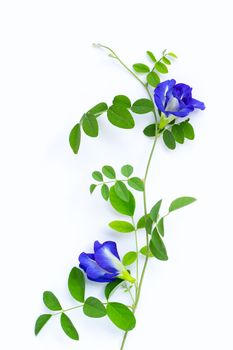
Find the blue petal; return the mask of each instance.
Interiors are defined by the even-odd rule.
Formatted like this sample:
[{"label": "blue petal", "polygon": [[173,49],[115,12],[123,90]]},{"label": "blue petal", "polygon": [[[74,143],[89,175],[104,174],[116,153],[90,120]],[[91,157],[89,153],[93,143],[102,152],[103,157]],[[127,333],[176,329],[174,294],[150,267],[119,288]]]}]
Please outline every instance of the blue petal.
[{"label": "blue petal", "polygon": [[94,255],[92,254],[81,253],[79,257],[80,264],[79,266],[86,272],[88,279],[93,280],[91,281],[102,282],[104,283],[109,282],[115,280],[118,273],[109,273],[103,269],[99,266],[97,264],[93,259]]},{"label": "blue petal", "polygon": [[184,102],[187,105],[191,103],[192,97],[192,89],[189,85],[181,83],[177,84],[173,87],[172,92],[173,96]]},{"label": "blue petal", "polygon": [[171,90],[174,86],[176,83],[176,82],[173,78],[172,80],[168,80],[161,83],[155,88],[154,93],[154,99],[158,109],[166,115],[168,115],[169,114],[165,111],[166,107],[167,104],[170,98],[172,97]]},{"label": "blue petal", "polygon": [[95,258],[94,259],[94,254],[87,254],[83,252],[83,253],[80,254],[79,259],[80,265],[79,265],[86,273],[87,268],[91,265],[96,265]]},{"label": "blue petal", "polygon": [[188,114],[194,110],[193,106],[188,106],[186,107],[185,107],[175,112],[168,112],[168,113],[178,117],[184,117],[188,116]]},{"label": "blue petal", "polygon": [[203,110],[205,109],[205,107],[204,103],[195,99],[192,99],[192,104],[194,108],[197,108]]},{"label": "blue petal", "polygon": [[100,248],[102,244],[98,241],[95,241],[94,244],[94,252],[95,252]]},{"label": "blue petal", "polygon": [[121,263],[119,255],[117,249],[116,243],[111,241],[106,241],[108,242],[105,242],[96,250],[95,255],[95,259],[98,265],[105,270],[109,272],[116,273],[120,274],[124,268],[123,264]]}]

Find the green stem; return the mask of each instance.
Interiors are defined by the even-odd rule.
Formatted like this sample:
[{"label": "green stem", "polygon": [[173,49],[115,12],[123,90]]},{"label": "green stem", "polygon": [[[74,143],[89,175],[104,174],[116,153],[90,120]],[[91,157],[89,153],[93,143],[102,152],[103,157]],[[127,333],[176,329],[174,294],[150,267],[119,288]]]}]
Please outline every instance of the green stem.
[{"label": "green stem", "polygon": [[52,315],[53,316],[55,316],[61,314],[61,313],[70,311],[78,308],[83,307],[84,304],[83,304],[70,308],[63,310],[60,311]]},{"label": "green stem", "polygon": [[138,290],[139,280],[139,262],[138,258],[139,254],[139,249],[138,240],[137,229],[133,216],[132,218],[132,223],[134,227],[135,243],[136,251],[137,255],[136,264],[136,275],[135,292],[135,302],[137,299]]},{"label": "green stem", "polygon": [[115,180],[105,181],[104,181],[100,183],[95,184],[96,186],[100,186],[104,184],[114,183],[118,181],[125,182],[129,181],[127,180],[129,179],[123,179],[117,180],[119,179],[113,179]]},{"label": "green stem", "polygon": [[[155,148],[158,137],[158,114],[156,109],[154,108],[153,112],[155,120],[156,130],[155,136],[151,151],[149,155],[148,161],[146,167],[144,178],[144,184],[143,199],[144,211],[145,217],[147,214],[146,189],[146,184],[149,170],[151,162]],[[108,50],[114,58],[118,60],[118,61],[130,74],[134,76],[145,89],[147,93],[150,100],[154,103],[152,96],[147,83],[145,83],[126,65],[111,48],[101,44],[97,44],[96,47],[101,47]],[[148,262],[149,257],[147,256],[146,256],[141,276],[137,290],[135,304],[133,311],[134,314],[135,312],[140,298],[141,290]],[[127,338],[128,332],[125,332],[123,338],[120,350],[123,350]],[[149,235],[146,231],[146,239],[147,251],[149,248]]]}]

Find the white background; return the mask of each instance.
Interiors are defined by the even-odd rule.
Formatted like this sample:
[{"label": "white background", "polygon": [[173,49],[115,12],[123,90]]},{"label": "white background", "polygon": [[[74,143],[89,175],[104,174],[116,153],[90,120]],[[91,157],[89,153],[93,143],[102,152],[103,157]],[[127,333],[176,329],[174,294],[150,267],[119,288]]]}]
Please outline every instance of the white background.
[{"label": "white background", "polygon": [[[207,107],[204,112],[196,112],[191,116],[196,132],[196,140],[177,147],[176,152],[169,151],[160,143],[152,163],[148,185],[148,200],[151,206],[160,198],[164,198],[164,213],[171,200],[180,195],[190,195],[199,198],[195,204],[171,215],[166,222],[166,243],[170,258],[168,262],[151,261],[143,289],[141,302],[137,312],[137,328],[130,335],[125,349],[153,348],[163,350],[232,349],[232,295],[233,291],[232,276],[233,257],[232,206],[232,50],[230,1],[148,1],[104,1],[2,0],[0,7],[0,81],[1,223],[1,300],[1,348],[7,350],[16,349],[50,350],[79,349],[119,350],[122,333],[106,319],[96,320],[83,318],[80,311],[73,311],[70,316],[78,328],[81,340],[78,344],[68,339],[61,331],[58,319],[52,319],[37,338],[33,335],[34,321],[39,314],[46,312],[41,300],[42,291],[51,290],[56,294],[64,307],[73,306],[73,301],[67,291],[66,283],[69,270],[76,265],[80,251],[90,251],[94,240],[117,240],[121,255],[133,246],[130,237],[117,235],[107,228],[108,222],[119,217],[100,197],[97,192],[91,197],[88,192],[92,171],[110,163],[118,170],[124,163],[133,163],[137,176],[142,176],[152,141],[144,137],[142,130],[151,120],[151,115],[135,116],[137,127],[129,132],[115,128],[108,123],[105,117],[100,118],[101,130],[99,139],[83,138],[79,156],[75,156],[69,147],[68,140],[69,131],[87,109],[101,101],[111,102],[113,96],[120,93],[128,95],[133,101],[145,95],[142,87],[101,50],[92,48],[91,43],[98,42],[109,45],[129,64],[146,60],[145,50],[153,50],[157,56],[165,47],[177,53],[180,59],[171,66],[169,78],[192,85],[194,97],[204,101]],[[102,296],[102,286],[98,286],[97,295]],[[140,204],[136,212],[139,218],[142,209]],[[87,293],[93,292],[91,285]]]}]

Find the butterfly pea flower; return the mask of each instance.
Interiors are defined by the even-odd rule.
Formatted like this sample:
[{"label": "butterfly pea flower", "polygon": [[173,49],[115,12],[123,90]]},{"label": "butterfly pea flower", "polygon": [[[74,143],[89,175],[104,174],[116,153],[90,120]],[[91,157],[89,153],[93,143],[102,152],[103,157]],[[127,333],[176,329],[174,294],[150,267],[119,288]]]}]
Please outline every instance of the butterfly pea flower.
[{"label": "butterfly pea flower", "polygon": [[204,103],[197,100],[192,97],[192,88],[188,85],[182,83],[176,84],[176,82],[173,78],[172,80],[168,80],[158,84],[154,91],[154,100],[156,105],[161,112],[166,116],[172,115],[176,117],[186,117],[191,112],[195,109],[200,109],[204,111],[205,107]]},{"label": "butterfly pea flower", "polygon": [[89,254],[84,252],[80,254],[79,259],[80,264],[79,267],[83,269],[90,280],[97,282],[109,282],[113,281],[118,278],[134,283],[135,280],[130,274],[122,263],[119,256],[116,243],[112,241],[107,241],[102,244],[95,240],[94,245],[94,253]]}]

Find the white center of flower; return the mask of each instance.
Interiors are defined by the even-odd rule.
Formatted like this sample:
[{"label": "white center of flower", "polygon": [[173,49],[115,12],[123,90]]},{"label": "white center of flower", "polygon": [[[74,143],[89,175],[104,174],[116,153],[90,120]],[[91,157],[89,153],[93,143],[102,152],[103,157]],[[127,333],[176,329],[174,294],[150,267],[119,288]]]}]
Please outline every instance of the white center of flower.
[{"label": "white center of flower", "polygon": [[111,261],[113,266],[114,266],[114,268],[120,272],[122,272],[124,269],[124,267],[120,260],[114,255],[106,248],[105,249],[105,253],[104,253],[107,258]]},{"label": "white center of flower", "polygon": [[166,105],[166,111],[175,112],[179,110],[179,100],[178,102],[177,98],[174,97],[172,98],[168,101],[167,107]]}]

